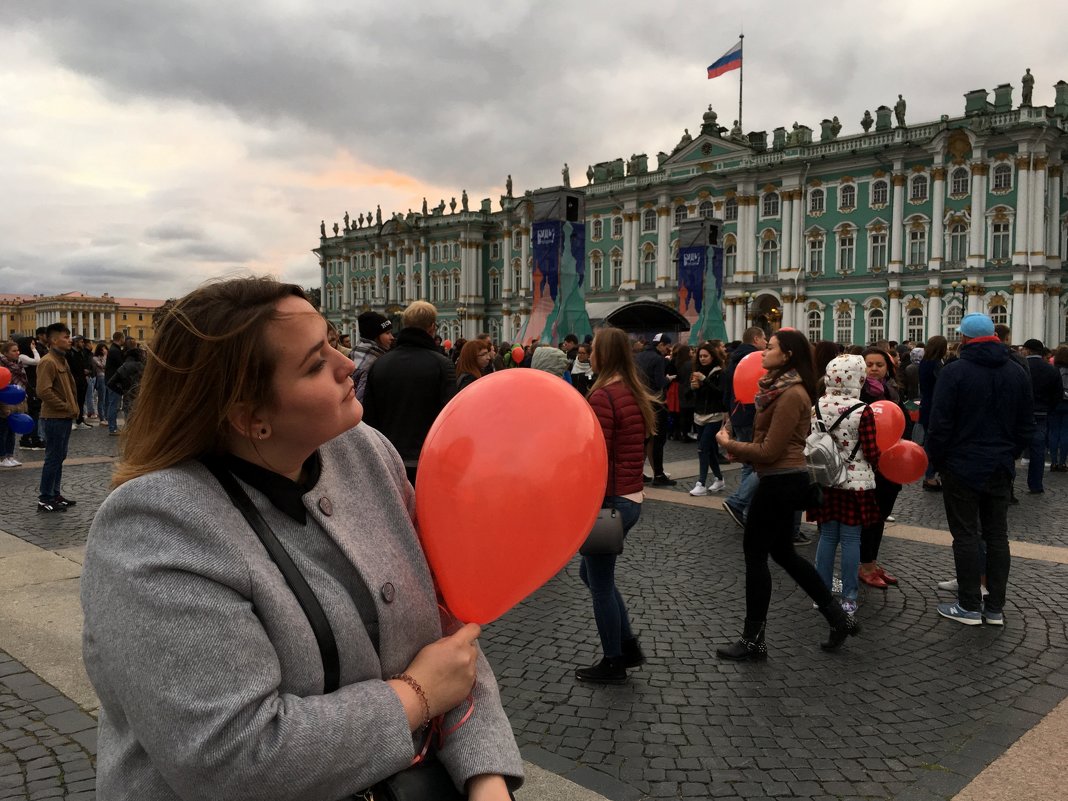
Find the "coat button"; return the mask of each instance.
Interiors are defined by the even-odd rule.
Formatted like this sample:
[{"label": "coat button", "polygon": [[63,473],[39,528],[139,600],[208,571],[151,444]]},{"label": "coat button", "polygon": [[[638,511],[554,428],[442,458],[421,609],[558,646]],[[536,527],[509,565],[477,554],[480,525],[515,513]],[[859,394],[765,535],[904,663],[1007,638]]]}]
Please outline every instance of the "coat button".
[{"label": "coat button", "polygon": [[332,515],[333,509],[331,500],[328,497],[324,496],[319,499],[318,505],[322,513],[327,516]]},{"label": "coat button", "polygon": [[396,593],[393,584],[388,582],[381,586],[381,596],[386,603],[393,603]]}]

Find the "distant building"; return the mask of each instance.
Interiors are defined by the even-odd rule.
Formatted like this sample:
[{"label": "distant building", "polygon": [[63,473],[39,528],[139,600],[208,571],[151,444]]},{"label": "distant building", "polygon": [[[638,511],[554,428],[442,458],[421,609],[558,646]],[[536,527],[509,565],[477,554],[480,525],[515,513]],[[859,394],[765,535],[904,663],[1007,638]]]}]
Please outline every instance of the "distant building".
[{"label": "distant building", "polygon": [[163,300],[113,297],[106,293],[100,296],[91,296],[77,291],[56,295],[24,295],[0,294],[0,329],[6,337],[32,336],[38,327],[57,322],[64,322],[73,333],[82,335],[92,340],[108,340],[115,331],[122,331],[140,341],[150,340],[154,332],[153,313],[165,304]]},{"label": "distant building", "polygon": [[[1054,106],[1013,105],[1010,85],[965,93],[964,115],[907,125],[904,100],[863,115],[864,131],[840,137],[839,120],[823,120],[819,134],[803,125],[746,134],[720,126],[710,107],[696,137],[686,132],[671,152],[661,152],[652,171],[644,154],[590,166],[585,194],[587,310],[595,321],[621,304],[636,300],[676,301],[678,232],[681,223],[703,217],[719,221],[725,274],[723,314],[729,338],[738,338],[749,324],[796,327],[814,340],[863,343],[881,339],[921,341],[937,333],[956,339],[956,325],[967,312],[982,311],[1011,326],[1016,343],[1033,336],[1052,343],[1068,340],[1068,322],[1061,280],[1068,225],[1061,168],[1068,139],[1068,82],[1056,83]],[[371,308],[392,315],[416,297],[435,302],[441,312],[440,334],[453,339],[486,330],[497,339],[512,340],[530,313],[530,202],[508,193],[493,212],[487,198],[475,209],[446,212],[444,202],[426,215],[408,212],[378,223],[358,222],[319,241],[323,312],[348,332],[361,310]]]}]

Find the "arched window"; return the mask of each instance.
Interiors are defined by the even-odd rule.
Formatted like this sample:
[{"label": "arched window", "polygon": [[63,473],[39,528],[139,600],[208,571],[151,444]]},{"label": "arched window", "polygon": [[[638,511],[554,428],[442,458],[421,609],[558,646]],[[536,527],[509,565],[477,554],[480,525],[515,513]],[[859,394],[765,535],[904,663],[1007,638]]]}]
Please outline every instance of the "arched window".
[{"label": "arched window", "polygon": [[950,226],[948,237],[949,237],[949,263],[953,265],[962,265],[966,262],[968,247],[968,229],[963,223],[955,223]]},{"label": "arched window", "polygon": [[1006,192],[1012,190],[1012,167],[1007,164],[999,164],[993,169],[992,182],[992,191],[999,192]]},{"label": "arched window", "polygon": [[459,270],[455,270],[452,274],[452,282],[451,299],[458,300],[461,295],[461,274]]},{"label": "arched window", "polygon": [[704,200],[699,206],[699,217],[703,219],[713,219],[714,215],[714,204],[709,200]]},{"label": "arched window", "polygon": [[1006,306],[1001,304],[996,304],[990,308],[990,315],[994,324],[1008,325],[1008,311]]},{"label": "arched window", "polygon": [[397,300],[402,303],[406,301],[406,276],[401,272],[397,277]]},{"label": "arched window", "polygon": [[909,249],[908,252],[908,265],[912,267],[919,267],[927,264],[927,234],[925,228],[915,228],[909,231],[908,238]]},{"label": "arched window", "polygon": [[497,270],[491,270],[489,274],[489,278],[490,300],[498,300],[501,296],[501,282],[500,275]]},{"label": "arched window", "polygon": [[655,232],[657,225],[657,214],[655,209],[647,209],[643,212],[642,221],[642,228],[643,232]]},{"label": "arched window", "polygon": [[838,233],[838,242],[837,265],[838,272],[842,274],[851,273],[855,270],[855,252],[856,248],[855,229],[848,227],[844,227]]},{"label": "arched window", "polygon": [[765,277],[772,277],[778,272],[778,261],[779,249],[777,240],[773,238],[768,238],[762,243],[761,250],[761,275]]},{"label": "arched window", "polygon": [[522,290],[522,268],[520,259],[518,258],[512,260],[513,280],[513,291],[517,294],[521,294]]},{"label": "arched window", "polygon": [[430,287],[429,285],[430,294],[429,301],[432,302],[440,301],[439,290],[439,277],[437,271],[432,271],[429,275],[429,279]]},{"label": "arched window", "polygon": [[844,345],[851,345],[853,342],[853,323],[851,311],[842,309],[836,312],[835,317],[835,342]]},{"label": "arched window", "polygon": [[817,310],[809,310],[807,314],[807,336],[810,342],[814,343],[822,340],[823,328],[823,316],[821,311]]},{"label": "arched window", "polygon": [[1010,223],[1007,221],[1000,221],[991,223],[991,251],[990,258],[995,261],[1006,262],[1010,260]]},{"label": "arched window", "polygon": [[728,222],[738,220],[738,207],[737,200],[734,196],[726,199],[724,206],[724,220]]},{"label": "arched window", "polygon": [[868,311],[868,334],[867,343],[872,344],[885,339],[885,314],[881,308],[875,308]]},{"label": "arched window", "polygon": [[623,257],[621,252],[614,250],[611,255],[611,286],[617,288],[622,284],[623,280],[622,274],[623,272]]},{"label": "arched window", "polygon": [[620,216],[615,216],[612,221],[612,237],[616,239],[622,238],[623,234],[623,218]]},{"label": "arched window", "polygon": [[824,269],[824,261],[825,241],[822,235],[812,236],[808,239],[808,257],[807,261],[809,274],[814,275],[819,275],[823,273]]},{"label": "arched window", "polygon": [[729,237],[725,239],[724,254],[724,277],[730,277],[735,274],[737,266],[737,247],[736,242],[733,237]]},{"label": "arched window", "polygon": [[915,342],[926,342],[923,310],[916,308],[907,310],[906,319],[906,324],[905,339]]},{"label": "arched window", "polygon": [[768,192],[763,195],[762,202],[762,217],[775,217],[779,216],[780,205],[778,193],[773,192]]},{"label": "arched window", "polygon": [[603,233],[603,221],[600,219],[596,219],[592,221],[591,234],[591,238],[595,241],[602,239]]},{"label": "arched window", "polygon": [[460,248],[459,243],[454,242],[452,245],[452,261],[460,261]]},{"label": "arched window", "polygon": [[590,268],[591,276],[589,288],[592,290],[599,290],[603,287],[604,279],[603,257],[600,251],[594,251],[590,257]]},{"label": "arched window", "polygon": [[642,283],[651,285],[655,283],[656,277],[656,254],[654,250],[650,248],[644,251],[642,258]]},{"label": "arched window", "polygon": [[924,175],[915,175],[912,180],[910,190],[910,201],[919,202],[923,202],[927,200],[928,196],[928,178]]},{"label": "arched window", "polygon": [[512,239],[513,250],[520,250],[522,246],[522,238],[523,234],[520,229],[514,229]]},{"label": "arched window", "polygon": [[824,190],[818,188],[810,190],[809,196],[809,213],[817,214],[823,212],[825,208],[825,195]]},{"label": "arched window", "polygon": [[880,272],[886,269],[888,262],[888,238],[885,231],[872,231],[869,236],[869,247],[870,251],[869,266],[869,270],[873,272]]},{"label": "arched window", "polygon": [[871,206],[885,206],[888,202],[888,183],[884,180],[876,180],[871,185]]},{"label": "arched window", "polygon": [[687,219],[687,209],[685,205],[681,204],[674,208],[674,225],[677,226]]},{"label": "arched window", "polygon": [[953,302],[946,307],[944,319],[944,332],[949,342],[956,342],[960,341],[960,337],[959,326],[963,316],[963,310],[961,304]]},{"label": "arched window", "polygon": [[852,184],[846,184],[840,187],[840,209],[847,210],[853,210],[856,206],[856,187]]},{"label": "arched window", "polygon": [[422,299],[422,286],[421,273],[417,272],[413,274],[412,285],[410,289],[410,300],[417,300]]},{"label": "arched window", "polygon": [[950,189],[950,194],[956,196],[966,195],[969,191],[970,181],[969,171],[964,167],[956,167],[951,174]]}]

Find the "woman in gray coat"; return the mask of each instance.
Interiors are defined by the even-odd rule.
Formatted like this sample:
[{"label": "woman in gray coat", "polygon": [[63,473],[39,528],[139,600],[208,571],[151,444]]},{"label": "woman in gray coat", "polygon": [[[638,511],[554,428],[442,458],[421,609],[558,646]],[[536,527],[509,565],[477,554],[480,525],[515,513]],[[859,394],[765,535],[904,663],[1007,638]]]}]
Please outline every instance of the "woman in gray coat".
[{"label": "woman in gray coat", "polygon": [[[469,624],[444,637],[433,582],[413,525],[413,493],[400,458],[384,436],[363,424],[351,377],[353,363],[328,344],[326,323],[296,287],[265,279],[237,279],[200,288],[175,304],[158,329],[113,485],[91,528],[82,584],[85,664],[100,699],[98,796],[109,799],[331,800],[349,798],[409,766],[430,740],[428,722],[446,738],[433,737],[427,757],[443,764],[454,785],[472,799],[505,800],[522,779],[522,764],[489,666],[477,645],[479,627]],[[311,587],[335,635],[340,670],[337,690],[324,693],[325,667],[310,620],[255,533],[201,460],[207,458],[234,474]]]}]

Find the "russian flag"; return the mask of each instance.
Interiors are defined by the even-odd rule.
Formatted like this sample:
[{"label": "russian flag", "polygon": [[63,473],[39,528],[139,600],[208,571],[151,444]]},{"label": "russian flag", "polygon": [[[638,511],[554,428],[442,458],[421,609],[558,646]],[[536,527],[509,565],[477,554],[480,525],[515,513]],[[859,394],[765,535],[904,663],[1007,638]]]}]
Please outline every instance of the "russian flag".
[{"label": "russian flag", "polygon": [[742,42],[741,40],[707,68],[707,78],[712,79],[732,70],[741,68],[742,64]]}]

